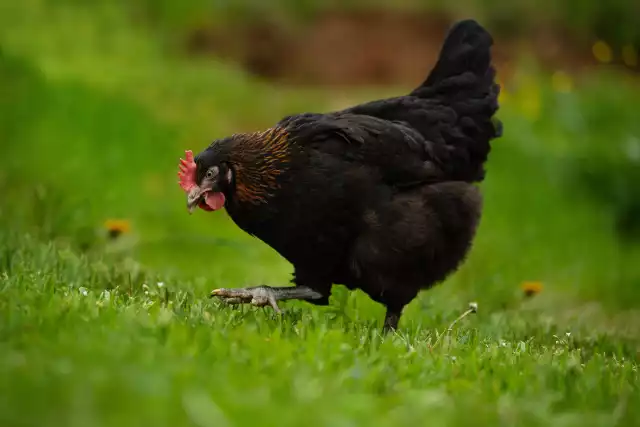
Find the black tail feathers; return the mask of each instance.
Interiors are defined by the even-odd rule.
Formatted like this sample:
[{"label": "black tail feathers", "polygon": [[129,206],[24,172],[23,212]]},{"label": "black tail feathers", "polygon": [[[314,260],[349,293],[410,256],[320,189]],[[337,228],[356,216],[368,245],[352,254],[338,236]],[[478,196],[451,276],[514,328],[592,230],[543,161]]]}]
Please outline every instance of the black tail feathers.
[{"label": "black tail feathers", "polygon": [[441,99],[446,101],[462,115],[483,116],[490,117],[493,130],[492,138],[502,137],[503,127],[501,122],[493,116],[498,110],[498,98],[500,91],[500,87],[495,81],[496,71],[492,63],[491,48],[493,44],[493,38],[489,32],[473,19],[461,20],[453,25],[446,36],[437,62],[427,78],[411,95],[420,97]]},{"label": "black tail feathers", "polygon": [[496,71],[492,64],[491,51],[493,39],[489,32],[474,20],[462,20],[453,25],[446,37],[436,64],[426,79],[411,95],[451,108],[456,113],[457,119],[455,127],[446,139],[453,150],[452,168],[456,170],[462,179],[473,181],[481,181],[484,177],[484,163],[490,150],[490,140],[502,136],[503,125],[494,115],[498,109],[498,96],[501,89],[495,81]]},{"label": "black tail feathers", "polygon": [[450,78],[462,76],[471,72],[475,77],[488,83],[493,79],[495,72],[491,64],[491,54],[490,50],[493,43],[492,36],[478,23],[474,20],[465,20],[455,23],[448,33],[443,44],[437,63],[421,87],[434,87]]}]

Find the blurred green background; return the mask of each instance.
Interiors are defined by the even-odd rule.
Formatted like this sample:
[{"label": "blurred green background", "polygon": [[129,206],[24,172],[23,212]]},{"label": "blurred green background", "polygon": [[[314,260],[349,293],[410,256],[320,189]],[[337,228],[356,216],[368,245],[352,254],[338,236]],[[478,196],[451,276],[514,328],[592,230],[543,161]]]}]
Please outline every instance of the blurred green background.
[{"label": "blurred green background", "polygon": [[[419,337],[422,329],[441,327],[466,301],[477,300],[486,312],[506,313],[522,304],[522,285],[533,282],[539,295],[523,304],[555,324],[611,333],[637,344],[640,334],[640,119],[638,110],[640,95],[640,2],[631,0],[506,1],[502,0],[427,1],[215,0],[94,0],[0,0],[0,220],[2,285],[0,335],[6,354],[21,354],[35,366],[54,354],[73,361],[86,357],[113,368],[120,365],[107,346],[91,345],[91,326],[78,326],[85,320],[116,330],[127,304],[186,300],[179,325],[200,324],[201,331],[213,329],[207,316],[221,316],[234,328],[219,337],[218,347],[241,340],[233,312],[204,300],[213,287],[266,283],[283,286],[290,278],[290,267],[268,247],[238,230],[224,213],[188,215],[175,175],[178,159],[186,149],[199,151],[217,137],[266,127],[288,114],[306,111],[328,111],[371,99],[408,92],[429,72],[448,26],[458,18],[475,17],[493,33],[499,79],[503,86],[499,116],[505,124],[505,136],[494,143],[483,188],[486,207],[473,252],[459,273],[408,307],[401,327]],[[113,403],[111,417],[77,409],[74,398],[58,402],[44,397],[59,390],[45,369],[30,379],[6,358],[2,363],[7,378],[0,401],[5,425],[112,425],[129,425],[116,415],[130,407]],[[291,304],[297,317],[311,312],[312,328],[344,329],[344,323],[331,324],[333,316],[376,328],[381,322],[382,309],[360,294],[338,290],[329,310]],[[83,293],[119,289],[127,295],[122,307],[104,316],[52,306],[63,290]],[[95,353],[81,353],[55,325],[75,331]],[[182,411],[162,419],[139,415],[138,421],[183,426]],[[151,294],[142,286],[159,280],[171,284],[172,293]],[[149,355],[169,345],[155,329]],[[164,353],[155,370],[186,362]],[[129,351],[134,352],[145,332],[128,332]],[[516,332],[505,326],[512,336],[536,336],[536,327]],[[255,314],[257,320],[279,328],[267,314]],[[177,346],[184,350],[194,338],[188,332]],[[31,398],[41,414],[23,412]],[[625,351],[625,357],[637,360],[638,350]],[[98,384],[78,375],[76,384]],[[157,401],[153,400],[145,401],[150,415]],[[114,382],[112,394],[126,393]],[[251,419],[237,414],[237,424]],[[479,326],[480,335],[494,330]],[[473,409],[479,401],[464,403]]]}]

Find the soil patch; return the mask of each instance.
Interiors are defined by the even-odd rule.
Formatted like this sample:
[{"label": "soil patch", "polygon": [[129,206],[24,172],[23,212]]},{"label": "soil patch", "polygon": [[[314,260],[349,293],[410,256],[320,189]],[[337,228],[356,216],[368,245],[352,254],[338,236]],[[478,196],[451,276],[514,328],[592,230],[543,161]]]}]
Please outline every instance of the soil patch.
[{"label": "soil patch", "polygon": [[[271,81],[295,85],[386,85],[395,84],[412,85],[422,80],[435,61],[445,34],[454,20],[442,15],[426,13],[360,11],[356,12],[333,12],[320,15],[303,28],[292,29],[265,22],[259,22],[248,25],[235,25],[227,28],[202,26],[191,31],[186,40],[186,51],[193,55],[212,55],[236,62],[252,74]],[[597,65],[588,42],[577,42],[561,29],[539,27],[525,36],[516,39],[494,32],[495,45],[493,50],[495,62],[502,79],[508,80],[513,64],[525,53],[534,57],[545,68],[577,73]]]}]

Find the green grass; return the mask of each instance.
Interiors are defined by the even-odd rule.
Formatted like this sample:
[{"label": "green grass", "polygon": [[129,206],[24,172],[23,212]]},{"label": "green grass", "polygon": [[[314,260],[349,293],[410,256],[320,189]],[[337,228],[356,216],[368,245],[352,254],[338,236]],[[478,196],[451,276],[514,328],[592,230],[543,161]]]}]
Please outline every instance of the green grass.
[{"label": "green grass", "polygon": [[[175,177],[176,162],[185,147],[198,150],[220,135],[264,126],[291,112],[328,110],[337,104],[379,97],[383,90],[342,93],[282,90],[254,81],[229,65],[166,56],[153,32],[130,25],[125,12],[110,5],[49,7],[41,0],[30,0],[22,6],[5,4],[0,14],[0,194],[0,426],[103,426],[360,425],[405,425],[632,426],[640,422],[640,288],[640,244],[621,240],[615,229],[617,200],[624,200],[635,160],[624,153],[640,132],[634,112],[638,90],[604,74],[571,94],[554,93],[546,77],[511,88],[501,114],[507,132],[493,150],[484,189],[486,209],[474,250],[461,271],[408,306],[397,335],[380,336],[383,309],[361,293],[338,287],[328,309],[287,302],[282,319],[267,310],[228,307],[206,297],[213,287],[287,283],[291,270],[271,249],[239,231],[223,213],[187,215]],[[595,197],[579,178],[584,161],[629,169],[611,181],[599,191],[624,195],[610,202]],[[101,225],[108,218],[130,219],[133,231],[112,242]],[[471,301],[478,301],[479,312],[462,320],[448,337],[438,338]],[[542,280],[545,290],[533,299],[524,299],[519,284],[528,280]]]},{"label": "green grass", "polygon": [[281,320],[269,312],[228,308],[202,298],[203,284],[167,280],[159,289],[156,278],[131,266],[89,260],[28,238],[3,235],[2,261],[7,272],[2,282],[1,321],[2,425],[253,425],[333,425],[392,425],[429,422],[438,425],[498,425],[631,425],[638,415],[637,370],[634,346],[603,334],[558,328],[533,312],[493,313],[482,310],[431,351],[436,332],[460,311],[442,300],[430,307],[420,326],[404,330],[402,335],[382,338],[352,297],[342,296],[337,306],[328,312],[295,306]]}]

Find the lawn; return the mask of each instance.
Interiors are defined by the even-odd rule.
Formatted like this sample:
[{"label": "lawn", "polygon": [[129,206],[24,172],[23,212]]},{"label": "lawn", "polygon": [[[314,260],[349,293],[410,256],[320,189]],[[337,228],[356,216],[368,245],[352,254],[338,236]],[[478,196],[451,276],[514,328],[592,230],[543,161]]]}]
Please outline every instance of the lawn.
[{"label": "lawn", "polygon": [[[408,306],[397,334],[380,335],[384,310],[361,293],[338,287],[328,309],[286,302],[282,318],[267,309],[229,307],[207,297],[210,289],[262,283],[282,286],[289,280],[292,268],[268,247],[238,230],[224,213],[188,215],[175,176],[177,160],[186,147],[198,151],[216,137],[269,125],[284,115],[299,111],[322,111],[382,95],[381,89],[340,92],[280,88],[256,81],[229,64],[166,55],[151,28],[130,25],[129,15],[109,2],[83,5],[32,0],[0,6],[0,340],[0,425],[7,426],[285,426],[418,425],[629,426],[640,424],[640,266],[640,244],[620,236],[618,214],[633,205],[640,135],[637,113],[638,86],[603,72],[566,92],[544,73],[523,73],[508,88],[500,115],[505,124],[505,136],[495,143],[483,188],[486,208],[473,252],[458,273]],[[109,239],[105,221],[124,220],[121,236]],[[447,333],[447,327],[474,301],[480,307]],[[595,178],[600,194],[581,180],[585,169]],[[526,298],[522,285],[539,291]]]}]

